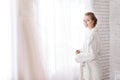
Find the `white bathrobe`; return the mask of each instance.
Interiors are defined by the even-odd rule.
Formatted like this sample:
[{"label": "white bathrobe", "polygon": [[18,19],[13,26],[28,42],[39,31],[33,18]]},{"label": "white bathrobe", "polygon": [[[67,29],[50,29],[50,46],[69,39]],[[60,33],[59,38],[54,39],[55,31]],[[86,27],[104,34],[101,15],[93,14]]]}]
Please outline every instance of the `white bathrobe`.
[{"label": "white bathrobe", "polygon": [[97,27],[94,28],[90,30],[88,28],[85,40],[83,47],[83,49],[80,49],[80,54],[77,54],[76,57],[76,62],[80,63],[81,64],[82,64],[81,70],[82,68],[82,73],[81,80],[101,80],[101,73],[100,69],[101,70],[99,66],[100,66],[98,62],[98,59],[101,48],[101,44],[98,32]]}]

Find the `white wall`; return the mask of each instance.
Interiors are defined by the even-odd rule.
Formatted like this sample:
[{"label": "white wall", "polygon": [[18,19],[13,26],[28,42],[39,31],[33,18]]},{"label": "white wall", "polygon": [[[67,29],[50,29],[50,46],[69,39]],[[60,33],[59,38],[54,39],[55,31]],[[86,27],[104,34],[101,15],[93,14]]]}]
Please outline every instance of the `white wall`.
[{"label": "white wall", "polygon": [[105,80],[109,80],[110,72],[109,73],[110,69],[110,66],[109,59],[110,61],[109,57],[110,53],[109,55],[109,48],[110,50],[109,45],[110,47],[109,42],[109,0],[96,0],[92,1],[95,3],[93,3],[94,7],[93,5],[94,11],[98,19],[98,24],[97,25],[99,28],[99,30],[102,42],[103,47],[100,57],[101,55],[100,62],[103,74],[103,78],[101,79]]},{"label": "white wall", "polygon": [[[120,47],[120,18],[119,14],[120,16],[120,11],[119,7],[120,3],[120,0],[94,0],[94,9],[96,16],[97,14],[98,20],[98,26],[100,29],[101,39],[103,40],[104,50],[103,48],[102,56],[104,56],[103,61],[101,58],[102,62],[101,60],[103,71],[103,76],[104,74],[103,79],[106,80],[115,80],[115,73],[116,71],[120,74]],[[120,78],[120,75],[119,76]]]},{"label": "white wall", "polygon": [[[115,76],[115,72],[118,71],[120,71],[120,10],[119,6],[120,4],[120,0],[110,0],[110,23],[109,21],[110,25],[110,48],[111,60],[110,58],[111,62],[111,80],[114,80]],[[120,80],[120,78],[118,79]]]}]

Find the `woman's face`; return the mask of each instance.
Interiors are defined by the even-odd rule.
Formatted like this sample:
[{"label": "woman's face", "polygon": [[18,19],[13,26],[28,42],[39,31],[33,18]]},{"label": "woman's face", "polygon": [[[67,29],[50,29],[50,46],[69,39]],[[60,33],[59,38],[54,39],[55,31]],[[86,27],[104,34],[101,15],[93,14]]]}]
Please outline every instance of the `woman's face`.
[{"label": "woman's face", "polygon": [[85,15],[84,18],[83,22],[84,20],[84,26],[87,28],[93,28],[94,26],[94,22],[90,17],[90,16]]}]

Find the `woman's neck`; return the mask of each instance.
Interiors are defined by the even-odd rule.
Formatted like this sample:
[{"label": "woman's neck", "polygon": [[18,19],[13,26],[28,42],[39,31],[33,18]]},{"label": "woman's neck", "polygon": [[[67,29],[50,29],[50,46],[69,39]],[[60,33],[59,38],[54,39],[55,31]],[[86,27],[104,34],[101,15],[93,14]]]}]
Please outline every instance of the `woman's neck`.
[{"label": "woman's neck", "polygon": [[88,27],[89,30],[91,30],[95,27]]}]

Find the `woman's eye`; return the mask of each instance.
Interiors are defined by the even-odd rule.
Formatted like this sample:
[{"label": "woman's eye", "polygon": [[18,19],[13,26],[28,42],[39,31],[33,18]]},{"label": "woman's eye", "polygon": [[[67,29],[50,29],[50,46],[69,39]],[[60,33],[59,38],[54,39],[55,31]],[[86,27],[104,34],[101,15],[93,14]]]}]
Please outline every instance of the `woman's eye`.
[{"label": "woman's eye", "polygon": [[89,19],[86,21],[91,21]]}]

